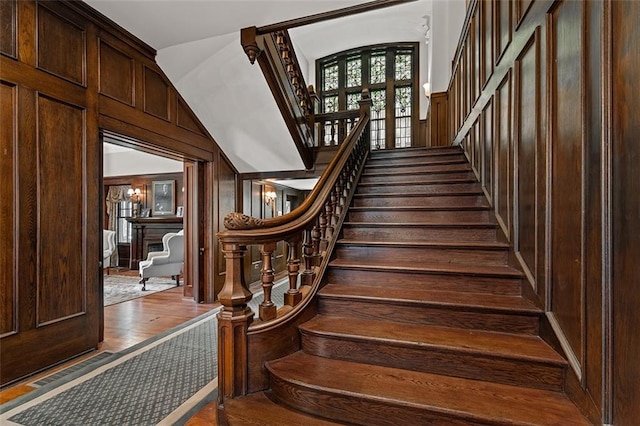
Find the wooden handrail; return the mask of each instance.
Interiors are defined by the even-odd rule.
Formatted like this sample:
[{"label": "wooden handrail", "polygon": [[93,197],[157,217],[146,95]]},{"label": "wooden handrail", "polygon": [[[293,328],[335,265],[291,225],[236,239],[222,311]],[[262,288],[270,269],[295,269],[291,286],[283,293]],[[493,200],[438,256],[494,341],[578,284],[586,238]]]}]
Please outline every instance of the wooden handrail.
[{"label": "wooden handrail", "polygon": [[312,148],[314,144],[314,138],[312,125],[315,108],[315,102],[307,86],[288,32],[284,30],[263,34],[259,34],[255,26],[241,29],[241,44],[252,65],[257,60],[278,107],[304,164],[306,169],[311,169],[314,164]]},{"label": "wooden handrail", "polygon": [[[235,230],[270,228],[280,226],[286,223],[289,223],[298,218],[306,211],[307,211],[316,200],[321,197],[323,189],[332,176],[328,172],[337,168],[343,166],[345,153],[353,147],[347,142],[352,139],[347,138],[331,161],[311,192],[300,206],[291,212],[282,216],[266,219],[254,218],[241,213],[236,212],[228,214],[224,219],[224,225],[229,231],[225,231],[218,234],[227,238],[233,238],[234,233],[230,231]],[[365,88],[362,95],[361,107],[358,113],[360,118],[364,113],[368,118],[370,109],[366,106],[370,104],[369,93]],[[354,131],[359,132],[369,122],[360,120]],[[363,104],[366,110],[363,113]],[[348,112],[349,116],[353,112]]]},{"label": "wooden handrail", "polygon": [[[248,331],[254,332],[276,326],[295,316],[305,308],[319,287],[319,281],[333,247],[370,147],[368,126],[371,101],[366,91],[361,102],[358,123],[349,134],[308,198],[290,214],[273,219],[263,220],[237,214],[230,216],[241,221],[224,220],[232,228],[217,234],[218,239],[222,245],[226,263],[226,278],[222,289],[218,296],[223,308],[218,315],[219,347],[219,402],[247,393],[248,377]],[[261,277],[264,299],[258,310],[260,321],[254,324],[254,313],[247,305],[253,296],[244,278],[244,258],[248,245],[258,245],[262,258],[262,270]],[[279,318],[277,308],[271,299],[274,276],[271,259],[279,241],[285,241],[288,246],[287,267],[289,274],[289,288],[285,295],[286,313]]]}]

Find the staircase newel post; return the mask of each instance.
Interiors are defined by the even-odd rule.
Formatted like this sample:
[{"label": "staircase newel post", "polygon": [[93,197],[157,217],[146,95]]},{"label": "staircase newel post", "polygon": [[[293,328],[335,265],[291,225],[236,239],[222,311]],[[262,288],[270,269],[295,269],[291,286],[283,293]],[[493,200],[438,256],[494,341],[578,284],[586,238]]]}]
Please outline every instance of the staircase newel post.
[{"label": "staircase newel post", "polygon": [[314,258],[313,253],[312,228],[310,227],[304,230],[303,253],[304,269],[301,275],[301,285],[305,285],[309,286],[312,285],[314,279],[313,266],[313,260]]},{"label": "staircase newel post", "polygon": [[226,263],[226,277],[223,287],[218,296],[219,300],[223,307],[222,311],[218,314],[218,344],[219,392],[218,401],[222,406],[225,400],[246,394],[248,387],[248,363],[247,330],[253,320],[254,314],[247,304],[253,297],[247,286],[244,277],[244,257],[246,250],[246,245],[234,243],[224,243],[223,247]]},{"label": "staircase newel post", "polygon": [[287,263],[289,283],[289,288],[285,295],[284,300],[285,304],[292,307],[298,304],[301,300],[302,295],[297,286],[297,281],[300,264],[299,253],[300,235],[287,240],[288,248],[288,256]]},{"label": "staircase newel post", "polygon": [[274,242],[260,245],[260,251],[262,255],[263,265],[261,276],[262,285],[264,296],[263,302],[259,306],[259,318],[263,321],[267,321],[276,318],[277,314],[277,308],[271,299],[271,294],[274,278],[274,271],[272,265],[272,253],[275,251],[277,243]]}]

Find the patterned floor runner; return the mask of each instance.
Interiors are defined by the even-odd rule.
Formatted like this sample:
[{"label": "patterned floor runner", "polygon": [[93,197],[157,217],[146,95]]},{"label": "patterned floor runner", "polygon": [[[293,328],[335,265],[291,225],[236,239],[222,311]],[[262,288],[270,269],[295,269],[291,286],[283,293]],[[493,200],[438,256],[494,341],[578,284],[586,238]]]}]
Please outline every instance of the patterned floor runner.
[{"label": "patterned floor runner", "polygon": [[[216,314],[219,310],[215,310],[126,350],[76,371],[70,372],[24,396],[0,406],[0,425],[35,425],[60,426],[83,425],[182,425],[203,406],[217,397],[217,327]],[[287,288],[287,279],[275,283],[273,291],[273,301],[282,307],[283,295]],[[262,297],[261,292],[256,294],[249,305],[256,311]]]}]

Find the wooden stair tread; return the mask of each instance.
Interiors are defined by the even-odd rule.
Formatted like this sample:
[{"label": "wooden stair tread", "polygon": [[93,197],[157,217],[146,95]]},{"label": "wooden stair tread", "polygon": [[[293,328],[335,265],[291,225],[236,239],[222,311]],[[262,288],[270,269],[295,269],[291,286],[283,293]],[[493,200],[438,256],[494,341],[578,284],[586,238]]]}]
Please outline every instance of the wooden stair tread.
[{"label": "wooden stair tread", "polygon": [[382,162],[379,164],[374,164],[370,161],[365,165],[365,170],[371,170],[389,168],[394,166],[411,167],[418,167],[428,165],[438,165],[461,164],[467,163],[466,158],[460,154],[455,154],[457,158],[447,159],[435,157],[432,157],[428,160],[423,158],[422,161],[410,157],[400,158],[389,158],[377,160],[375,159],[372,160]]},{"label": "wooden stair tread", "polygon": [[463,154],[462,148],[454,147],[448,147],[426,148],[423,147],[419,148],[404,148],[400,150],[375,150],[370,152],[370,158],[373,159],[399,158],[406,157],[413,157],[417,156],[434,157],[445,155]]},{"label": "wooden stair tread", "polygon": [[[447,168],[445,164],[444,166],[439,165],[435,165],[430,167],[432,169],[414,170],[409,171],[403,170],[396,170],[400,167],[391,167],[387,170],[377,170],[373,171],[365,169],[361,175],[365,177],[380,176],[410,176],[436,174],[450,174],[464,172],[471,172],[472,170],[471,166],[452,168]],[[428,165],[423,167],[429,167]]]},{"label": "wooden stair tread", "polygon": [[445,264],[438,262],[432,264],[422,263],[420,265],[400,264],[396,262],[389,264],[384,264],[380,262],[368,262],[361,260],[357,262],[338,259],[329,262],[329,266],[357,269],[372,270],[397,271],[409,271],[419,273],[433,273],[444,274],[467,275],[486,276],[514,278],[524,278],[522,271],[506,266],[494,266],[455,264]]},{"label": "wooden stair tread", "polygon": [[323,298],[356,300],[387,303],[392,302],[404,304],[432,306],[444,306],[462,310],[481,310],[487,312],[504,312],[531,315],[539,315],[542,311],[526,299],[520,296],[507,296],[484,293],[467,293],[456,291],[434,291],[427,289],[417,289],[387,288],[375,286],[340,284],[329,283],[320,290],[319,295]]},{"label": "wooden stair tread", "polygon": [[450,241],[387,241],[358,240],[344,239],[337,240],[337,245],[364,246],[393,247],[437,248],[450,249],[454,248],[461,249],[496,250],[505,250],[510,248],[509,243],[497,242],[471,241],[470,242]]},{"label": "wooden stair tread", "polygon": [[538,336],[466,329],[424,324],[400,324],[389,321],[378,321],[369,319],[347,318],[328,315],[319,315],[299,327],[303,332],[331,336],[344,339],[373,339],[388,344],[394,344],[400,346],[415,346],[426,349],[431,348],[442,348],[452,350],[469,352],[479,355],[495,355],[508,358],[517,358],[534,362],[541,362],[549,364],[566,365],[566,361],[559,355]]},{"label": "wooden stair tread", "polygon": [[344,222],[342,226],[355,227],[387,227],[410,228],[420,227],[437,228],[497,228],[499,224],[491,222],[412,222],[410,223],[400,222]]},{"label": "wooden stair tread", "polygon": [[462,210],[467,211],[486,211],[491,210],[491,206],[487,205],[478,206],[476,205],[471,205],[467,206],[393,206],[362,206],[364,207],[356,206],[349,207],[349,211],[353,211],[357,212],[362,211],[451,211],[453,212]]},{"label": "wooden stair tread", "polygon": [[437,412],[456,418],[472,421],[492,423],[499,420],[501,424],[589,424],[565,395],[556,392],[439,375],[319,357],[297,352],[279,360],[268,362],[266,366],[270,373],[281,380],[325,394],[336,394],[358,400],[363,399],[389,405]]},{"label": "wooden stair tread", "polygon": [[248,396],[232,399],[227,399],[225,403],[225,417],[229,426],[239,425],[250,426],[248,425],[264,426],[299,425],[303,424],[307,426],[330,426],[339,424],[290,409],[278,404],[270,399],[265,392],[259,392]]},{"label": "wooden stair tread", "polygon": [[361,182],[357,185],[360,187],[375,187],[383,185],[386,186],[392,186],[415,185],[445,185],[449,184],[472,183],[477,183],[477,179],[470,177],[457,177],[459,178],[438,179],[429,181],[419,180],[411,180],[391,182],[382,183],[376,182]]},{"label": "wooden stair tread", "polygon": [[380,198],[403,197],[440,197],[447,196],[445,197],[458,196],[476,196],[484,194],[482,190],[455,190],[457,191],[445,192],[396,192],[374,193],[358,193],[354,194],[353,198]]}]

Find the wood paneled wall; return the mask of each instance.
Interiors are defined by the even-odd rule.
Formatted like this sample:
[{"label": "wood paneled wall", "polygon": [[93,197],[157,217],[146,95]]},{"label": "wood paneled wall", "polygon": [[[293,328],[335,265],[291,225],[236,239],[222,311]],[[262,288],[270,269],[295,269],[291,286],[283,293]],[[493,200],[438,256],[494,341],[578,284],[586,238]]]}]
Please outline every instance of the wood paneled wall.
[{"label": "wood paneled wall", "polygon": [[[0,211],[0,357],[2,361],[0,383],[4,384],[97,347],[100,336],[102,311],[101,296],[101,213],[105,199],[101,196],[102,150],[99,132],[107,132],[144,150],[165,154],[184,161],[204,164],[208,173],[202,186],[205,217],[197,217],[206,235],[213,236],[221,225],[219,217],[235,202],[235,170],[155,62],[155,51],[82,2],[62,1],[7,0],[0,2],[0,196],[2,200]],[[201,261],[213,266],[220,247],[210,237]],[[210,272],[207,284],[208,301],[214,300],[214,273]],[[214,205],[214,196],[225,196],[224,205]]]},{"label": "wood paneled wall", "polygon": [[430,104],[429,113],[429,119],[427,122],[429,127],[428,131],[429,139],[428,146],[435,147],[449,145],[450,141],[448,115],[447,92],[441,92],[437,93],[432,93],[429,99]]},{"label": "wood paneled wall", "polygon": [[547,312],[549,341],[561,347],[569,360],[573,374],[567,381],[567,390],[594,422],[632,425],[640,416],[640,316],[640,292],[635,289],[640,270],[631,257],[640,246],[640,197],[636,188],[640,178],[640,130],[637,117],[640,92],[640,30],[640,5],[633,1],[471,0],[464,29],[454,60],[448,100],[449,126],[454,144],[462,145],[496,213],[501,228],[514,247],[517,260],[527,277],[526,292]]},{"label": "wood paneled wall", "polygon": [[[244,179],[242,184],[243,190],[243,213],[253,217],[266,219],[282,215],[286,213],[286,201],[290,199],[290,209],[293,210],[303,202],[307,192],[275,184],[270,184],[262,180]],[[245,277],[248,283],[253,283],[259,281],[262,267],[262,257],[258,246],[250,246],[245,257],[246,266]],[[287,247],[285,241],[279,241],[273,255],[273,261],[272,266],[276,274],[286,271]],[[272,191],[276,193],[276,199],[273,204],[273,211],[271,205],[265,203],[265,193]]]}]

